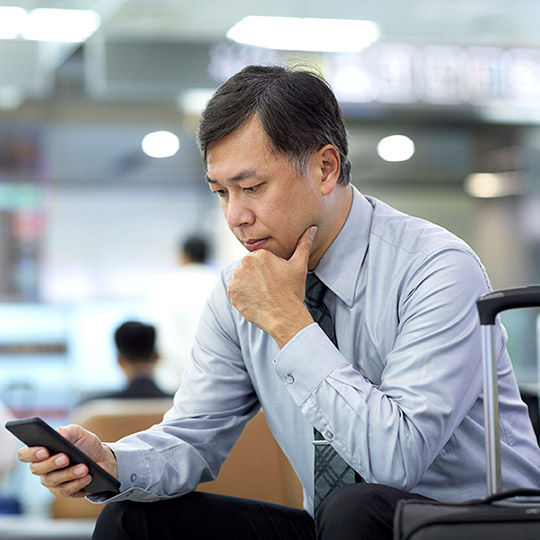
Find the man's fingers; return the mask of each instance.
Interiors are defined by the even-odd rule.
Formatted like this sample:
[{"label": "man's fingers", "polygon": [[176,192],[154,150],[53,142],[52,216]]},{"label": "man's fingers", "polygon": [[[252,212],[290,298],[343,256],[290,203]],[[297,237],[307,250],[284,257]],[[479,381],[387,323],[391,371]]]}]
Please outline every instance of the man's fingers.
[{"label": "man's fingers", "polygon": [[69,465],[69,458],[64,454],[56,454],[45,460],[41,461],[33,461],[30,465],[30,469],[32,473],[39,476],[45,474],[62,469],[63,469]]},{"label": "man's fingers", "polygon": [[26,446],[20,448],[18,452],[18,459],[22,462],[29,463],[42,461],[49,458],[49,453],[47,449],[43,447],[30,447]]},{"label": "man's fingers", "polygon": [[57,432],[73,444],[77,444],[79,440],[85,436],[86,432],[83,427],[73,424],[72,424],[57,428]]},{"label": "man's fingers", "polygon": [[295,251],[290,259],[293,264],[298,264],[303,267],[307,268],[309,258],[313,244],[314,239],[317,233],[318,229],[316,226],[311,226],[306,229],[299,239],[296,247]]},{"label": "man's fingers", "polygon": [[48,474],[40,477],[42,485],[48,488],[54,495],[63,497],[84,496],[85,494],[80,492],[91,482],[92,478],[87,472],[76,473],[77,467],[66,469]]}]

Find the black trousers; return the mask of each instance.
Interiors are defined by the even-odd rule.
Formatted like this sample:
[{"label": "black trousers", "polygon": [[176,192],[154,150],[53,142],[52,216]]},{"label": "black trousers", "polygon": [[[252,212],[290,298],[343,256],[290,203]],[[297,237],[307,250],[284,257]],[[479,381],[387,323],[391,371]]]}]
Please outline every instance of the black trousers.
[{"label": "black trousers", "polygon": [[262,540],[359,540],[364,539],[391,540],[393,516],[398,500],[406,498],[425,499],[424,497],[385,486],[374,484],[358,483],[336,489],[323,501],[314,519],[305,511],[268,503],[219,495],[195,492],[176,498],[150,503],[127,501],[106,504],[96,523],[93,540]]}]

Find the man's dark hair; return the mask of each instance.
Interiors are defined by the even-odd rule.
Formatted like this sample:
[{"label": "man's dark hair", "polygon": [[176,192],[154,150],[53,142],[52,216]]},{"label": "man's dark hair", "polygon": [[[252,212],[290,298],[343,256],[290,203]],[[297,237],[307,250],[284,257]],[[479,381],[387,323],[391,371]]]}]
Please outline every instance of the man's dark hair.
[{"label": "man's dark hair", "polygon": [[150,362],[154,360],[155,352],[156,331],[154,326],[134,321],[127,321],[120,325],[116,330],[114,335],[115,343],[119,353],[128,361],[132,363],[141,362]]},{"label": "man's dark hair", "polygon": [[182,242],[181,248],[183,253],[193,262],[198,263],[204,263],[207,261],[209,253],[209,248],[208,244],[205,239],[198,236],[189,236],[186,240]]},{"label": "man's dark hair", "polygon": [[272,150],[286,156],[300,174],[304,172],[310,155],[327,144],[334,145],[340,154],[341,168],[338,182],[347,185],[350,180],[350,163],[347,156],[348,152],[347,135],[341,111],[332,90],[323,78],[309,71],[288,69],[283,67],[254,65],[246,67],[220,86],[208,103],[200,119],[198,131],[198,144],[205,161],[209,144],[220,139],[233,132],[252,116],[256,114],[262,125]]}]

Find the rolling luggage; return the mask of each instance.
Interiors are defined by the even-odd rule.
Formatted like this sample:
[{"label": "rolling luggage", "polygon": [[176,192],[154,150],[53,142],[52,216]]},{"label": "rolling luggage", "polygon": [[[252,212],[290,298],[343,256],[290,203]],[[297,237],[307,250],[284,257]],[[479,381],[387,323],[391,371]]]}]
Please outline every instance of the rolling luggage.
[{"label": "rolling luggage", "polygon": [[501,493],[501,473],[498,410],[498,392],[496,374],[496,356],[494,351],[493,332],[496,315],[503,310],[540,306],[540,285],[495,291],[479,298],[477,302],[482,334],[482,351],[484,394],[484,412],[486,428],[486,454],[487,498],[459,503],[443,503],[419,500],[404,500],[399,502],[394,517],[394,540],[495,540],[500,539],[523,540],[540,540],[540,490],[523,489]]}]

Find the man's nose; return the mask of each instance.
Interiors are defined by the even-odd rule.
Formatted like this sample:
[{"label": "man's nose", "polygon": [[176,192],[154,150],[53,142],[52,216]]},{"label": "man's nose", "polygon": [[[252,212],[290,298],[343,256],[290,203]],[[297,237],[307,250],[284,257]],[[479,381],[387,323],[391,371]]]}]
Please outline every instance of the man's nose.
[{"label": "man's nose", "polygon": [[252,211],[241,197],[231,195],[227,203],[226,212],[226,217],[229,227],[234,228],[253,223],[254,217],[253,211]]}]

